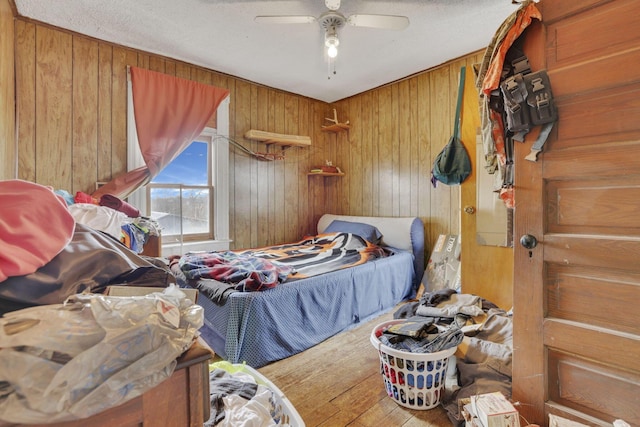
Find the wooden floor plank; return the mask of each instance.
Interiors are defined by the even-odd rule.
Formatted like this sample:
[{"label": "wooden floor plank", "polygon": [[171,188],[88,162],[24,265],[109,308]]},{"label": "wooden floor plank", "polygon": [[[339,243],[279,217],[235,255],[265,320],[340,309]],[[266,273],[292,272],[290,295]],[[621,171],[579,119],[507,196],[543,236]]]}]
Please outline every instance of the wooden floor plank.
[{"label": "wooden floor plank", "polygon": [[374,327],[380,323],[392,319],[394,310],[350,330],[336,335],[306,351],[283,360],[272,363],[258,370],[271,380],[290,400],[308,427],[341,427],[398,426],[407,427],[420,426],[447,427],[451,425],[445,410],[439,406],[430,410],[414,410],[403,407],[387,396],[380,371],[378,354],[370,342],[370,334]]}]

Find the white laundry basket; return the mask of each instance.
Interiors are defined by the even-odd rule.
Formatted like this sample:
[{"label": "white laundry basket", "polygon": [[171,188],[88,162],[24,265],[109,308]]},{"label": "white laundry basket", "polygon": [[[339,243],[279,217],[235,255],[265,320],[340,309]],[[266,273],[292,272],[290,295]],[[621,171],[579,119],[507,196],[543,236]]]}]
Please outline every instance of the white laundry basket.
[{"label": "white laundry basket", "polygon": [[269,379],[253,368],[247,365],[244,365],[244,371],[252,375],[256,379],[257,383],[267,386],[273,391],[276,402],[276,410],[280,415],[277,425],[284,425],[292,427],[305,427],[305,423],[300,416],[291,402],[279,388],[272,383]]},{"label": "white laundry basket", "polygon": [[210,371],[219,368],[231,373],[240,372],[252,376],[256,383],[270,389],[273,393],[273,402],[274,406],[272,409],[271,415],[275,424],[273,425],[291,427],[305,427],[305,423],[291,402],[279,388],[265,376],[250,366],[243,363],[233,364],[226,361],[211,362],[209,366]]},{"label": "white laundry basket", "polygon": [[456,351],[456,346],[445,350],[433,353],[415,353],[397,350],[382,344],[378,337],[391,325],[406,322],[401,319],[384,322],[376,326],[371,333],[370,341],[378,352],[380,360],[380,372],[382,376],[387,394],[399,404],[412,409],[431,409],[437,406],[440,402],[444,389],[447,367],[449,359]]}]

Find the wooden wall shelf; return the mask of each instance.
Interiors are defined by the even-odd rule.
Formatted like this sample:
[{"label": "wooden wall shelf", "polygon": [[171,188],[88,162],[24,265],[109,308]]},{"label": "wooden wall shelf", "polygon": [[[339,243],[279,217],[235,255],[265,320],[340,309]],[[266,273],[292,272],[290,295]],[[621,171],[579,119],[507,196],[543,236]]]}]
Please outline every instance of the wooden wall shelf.
[{"label": "wooden wall shelf", "polygon": [[306,175],[311,176],[342,176],[346,175],[344,173],[340,173],[320,172],[310,172]]},{"label": "wooden wall shelf", "polygon": [[345,123],[335,123],[337,124],[322,127],[321,130],[324,132],[335,132],[333,133],[341,132],[349,130],[350,127],[351,126]]},{"label": "wooden wall shelf", "polygon": [[291,135],[281,134],[251,129],[246,132],[244,136],[246,138],[262,142],[266,144],[271,144],[285,146],[311,146],[311,140],[309,136]]},{"label": "wooden wall shelf", "polygon": [[350,126],[348,120],[343,123],[339,122],[337,115],[337,110],[333,108],[333,118],[325,118],[325,120],[334,123],[330,125],[323,125],[321,129],[324,132],[332,132],[336,133],[345,131],[349,130]]}]

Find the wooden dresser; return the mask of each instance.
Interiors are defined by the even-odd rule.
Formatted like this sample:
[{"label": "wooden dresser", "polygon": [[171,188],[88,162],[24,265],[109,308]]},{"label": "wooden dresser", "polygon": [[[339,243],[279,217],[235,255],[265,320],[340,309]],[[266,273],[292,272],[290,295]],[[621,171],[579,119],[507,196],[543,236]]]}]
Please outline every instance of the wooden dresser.
[{"label": "wooden dresser", "polygon": [[161,257],[162,241],[161,235],[149,235],[148,240],[144,246],[143,250],[141,254],[146,256],[153,257]]},{"label": "wooden dresser", "polygon": [[[74,421],[50,424],[34,425],[30,424],[31,427],[115,427],[155,427],[159,426],[168,427],[202,427],[203,423],[209,418],[210,407],[209,400],[209,387],[208,364],[213,355],[210,349],[197,342],[178,359],[178,364],[172,376],[144,394],[118,406],[107,410],[88,418]],[[0,422],[0,427],[13,427],[19,425]]]}]

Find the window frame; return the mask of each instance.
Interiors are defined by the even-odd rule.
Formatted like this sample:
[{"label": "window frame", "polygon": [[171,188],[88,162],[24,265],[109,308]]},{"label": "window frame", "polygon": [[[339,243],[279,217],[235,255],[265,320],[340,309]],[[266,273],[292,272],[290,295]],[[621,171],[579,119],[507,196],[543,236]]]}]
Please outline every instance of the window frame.
[{"label": "window frame", "polygon": [[206,127],[202,132],[192,143],[197,142],[206,144],[207,150],[207,183],[203,185],[199,185],[176,183],[167,184],[165,183],[150,183],[145,186],[145,197],[147,209],[144,211],[147,217],[151,217],[151,193],[152,189],[172,189],[180,191],[184,190],[205,189],[209,191],[208,228],[206,232],[199,233],[179,234],[173,235],[163,234],[163,242],[168,243],[193,242],[208,241],[216,239],[214,223],[215,223],[215,192],[214,179],[216,160],[216,156],[214,148],[214,142],[217,135],[216,129]]},{"label": "window frame", "polygon": [[[221,102],[216,111],[217,125],[216,129],[206,127],[201,134],[211,136],[211,164],[213,168],[212,179],[214,209],[213,210],[213,239],[196,240],[187,242],[171,243],[162,243],[162,252],[164,256],[171,255],[179,255],[189,250],[228,250],[231,242],[229,234],[229,115],[230,95]],[[145,165],[139,146],[136,129],[133,102],[131,79],[127,81],[127,167],[129,171]],[[128,198],[128,202],[135,206],[142,212],[147,212],[146,185],[131,194]]]}]

